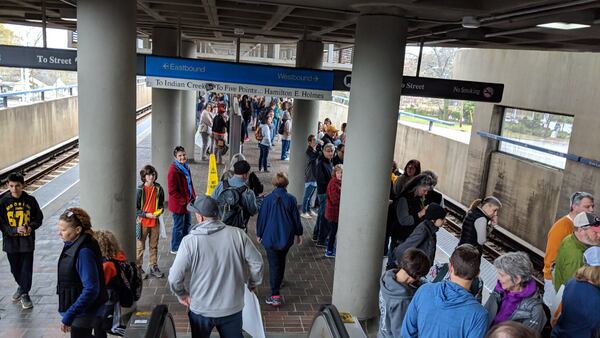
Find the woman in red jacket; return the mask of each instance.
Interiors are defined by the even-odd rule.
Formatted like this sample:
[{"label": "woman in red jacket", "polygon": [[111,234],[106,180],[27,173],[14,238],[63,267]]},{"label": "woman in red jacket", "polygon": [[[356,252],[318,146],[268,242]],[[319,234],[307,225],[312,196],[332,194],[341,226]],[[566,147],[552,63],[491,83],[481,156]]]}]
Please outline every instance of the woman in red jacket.
[{"label": "woman in red jacket", "polygon": [[343,164],[339,164],[333,167],[332,178],[328,184],[326,192],[326,207],[324,215],[326,220],[329,221],[330,227],[325,257],[334,258],[336,254],[335,251],[336,236],[338,227],[339,209],[341,194],[341,188],[343,169]]}]

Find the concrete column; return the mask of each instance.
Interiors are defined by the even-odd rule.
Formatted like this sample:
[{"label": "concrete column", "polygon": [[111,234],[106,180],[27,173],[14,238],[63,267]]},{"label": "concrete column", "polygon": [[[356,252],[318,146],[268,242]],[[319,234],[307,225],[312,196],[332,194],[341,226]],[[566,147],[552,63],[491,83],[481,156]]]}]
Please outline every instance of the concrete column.
[{"label": "concrete column", "polygon": [[132,260],[135,256],[135,209],[136,157],[136,6],[136,1],[107,0],[103,1],[83,0],[78,2],[77,11],[79,40],[78,53],[78,81],[79,103],[78,107],[80,159],[80,187],[81,205],[90,215],[94,228],[111,230],[115,234],[127,256]]},{"label": "concrete column", "polygon": [[[290,165],[288,170],[290,183],[288,189],[289,192],[297,198],[298,203],[301,203],[303,195],[304,189],[305,152],[307,145],[307,138],[311,133],[316,135],[318,124],[319,101],[295,99],[294,102],[292,130],[292,139],[290,153]],[[323,43],[320,41],[300,40],[297,45],[297,50],[296,67],[321,69],[323,60]]]},{"label": "concrete column", "polygon": [[334,50],[335,44],[331,43],[332,44],[328,44],[327,62],[328,63],[332,64],[334,61]]},{"label": "concrete column", "polygon": [[[404,18],[390,14],[363,14],[358,19],[356,33],[356,65],[353,69],[348,121],[348,134],[346,147],[337,248],[332,301],[340,311],[347,311],[361,319],[374,318],[378,313],[378,298],[390,182],[390,168],[393,158],[397,125],[397,114],[400,98],[407,25]],[[378,110],[372,111],[372,97],[378,97]]]},{"label": "concrete column", "polygon": [[475,108],[476,114],[473,114],[473,123],[467,157],[467,164],[461,202],[465,205],[469,205],[476,199],[485,197],[486,194],[490,163],[492,153],[498,149],[499,142],[497,141],[482,137],[477,134],[478,131],[483,131],[499,135],[502,121],[502,107],[495,108],[494,104],[478,102]]},{"label": "concrete column", "polygon": [[[195,129],[196,111],[196,91],[188,90],[181,90],[180,133],[180,139],[179,143],[186,149],[187,153],[188,159],[192,161],[194,160],[194,154],[195,140],[194,140],[196,128]],[[196,58],[196,46],[194,42],[185,40],[182,44],[181,56],[188,58]]]},{"label": "concrete column", "polygon": [[[169,166],[173,159],[172,152],[175,146],[179,145],[180,139],[180,116],[181,94],[180,90],[152,88],[152,162],[158,172],[158,182],[165,187],[167,186],[167,175]],[[178,57],[179,45],[179,35],[176,28],[167,28],[155,27],[152,32],[153,44],[153,55]],[[168,199],[167,193],[164,200]],[[191,153],[187,148],[187,153]]]}]

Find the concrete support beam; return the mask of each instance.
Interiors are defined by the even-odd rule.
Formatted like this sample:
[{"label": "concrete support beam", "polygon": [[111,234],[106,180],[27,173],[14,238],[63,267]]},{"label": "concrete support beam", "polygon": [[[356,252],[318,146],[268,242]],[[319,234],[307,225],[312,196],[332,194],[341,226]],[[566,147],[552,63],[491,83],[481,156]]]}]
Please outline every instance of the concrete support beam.
[{"label": "concrete support beam", "polygon": [[[184,90],[181,91],[180,130],[180,139],[179,143],[186,149],[187,153],[188,159],[192,161],[194,160],[195,134],[196,128],[195,124],[196,118],[196,91]],[[196,58],[196,46],[194,42],[186,40],[182,42],[181,56],[188,58]]]},{"label": "concrete support beam", "polygon": [[[378,315],[378,297],[390,184],[390,168],[393,158],[397,124],[397,114],[400,98],[407,27],[406,20],[400,16],[385,14],[362,14],[358,19],[356,34],[356,61],[354,65],[348,117],[349,130],[346,144],[343,183],[343,192],[341,198],[339,226],[332,301],[340,311],[347,311],[361,319],[370,319]],[[378,97],[378,110],[372,111],[372,97]]]},{"label": "concrete support beam", "polygon": [[78,50],[79,133],[80,159],[80,186],[81,206],[90,214],[94,228],[111,230],[115,234],[127,256],[131,258],[135,257],[135,230],[131,225],[135,223],[136,145],[136,122],[135,118],[136,102],[136,27],[135,23],[136,11],[136,1],[107,0],[103,1],[80,0],[77,7],[79,43]]},{"label": "concrete support beam", "polygon": [[[288,170],[290,183],[288,189],[289,192],[296,197],[299,203],[303,200],[304,184],[305,152],[307,145],[306,141],[309,134],[316,134],[318,125],[319,101],[295,99],[294,104],[292,130],[292,137],[290,157],[290,165]],[[323,43],[319,41],[300,40],[297,45],[297,50],[296,67],[319,69],[322,68],[323,58]]]},{"label": "concrete support beam", "polygon": [[[152,102],[153,106],[152,117],[152,161],[158,172],[158,182],[165,187],[167,186],[167,174],[169,166],[173,159],[172,152],[175,146],[179,145],[180,139],[180,119],[181,91],[177,90],[152,88]],[[175,57],[179,55],[179,35],[177,29],[156,27],[152,31],[153,47],[153,55],[170,56]],[[165,194],[165,200],[169,199]]]},{"label": "concrete support beam", "polygon": [[502,107],[487,103],[477,103],[475,108],[476,114],[473,114],[473,122],[467,158],[467,163],[461,203],[465,205],[470,205],[473,200],[485,197],[486,193],[491,156],[492,152],[497,151],[499,142],[477,135],[477,131],[483,131],[499,135],[502,121]]}]

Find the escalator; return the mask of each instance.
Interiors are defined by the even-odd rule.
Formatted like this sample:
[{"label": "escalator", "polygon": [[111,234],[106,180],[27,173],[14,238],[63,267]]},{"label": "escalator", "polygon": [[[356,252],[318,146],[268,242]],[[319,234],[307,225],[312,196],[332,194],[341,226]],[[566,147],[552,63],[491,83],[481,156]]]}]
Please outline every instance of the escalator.
[{"label": "escalator", "polygon": [[[327,305],[322,305],[319,311],[314,318],[311,328],[307,335],[308,338],[361,338],[366,337],[361,327],[356,319],[347,313],[340,314],[334,305],[329,304]],[[176,338],[177,336],[173,319],[166,305],[162,304],[156,306],[152,312],[138,312],[134,313],[130,320],[124,335],[125,338]],[[266,337],[276,337],[276,335],[269,335]]]}]

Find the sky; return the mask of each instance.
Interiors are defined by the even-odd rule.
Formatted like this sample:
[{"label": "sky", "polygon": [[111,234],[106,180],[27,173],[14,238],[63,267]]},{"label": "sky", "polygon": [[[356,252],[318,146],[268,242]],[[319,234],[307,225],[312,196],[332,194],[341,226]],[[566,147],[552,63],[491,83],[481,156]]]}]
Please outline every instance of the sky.
[{"label": "sky", "polygon": [[[35,41],[39,34],[41,34],[42,29],[41,27],[27,26],[22,25],[4,24],[5,27],[11,30],[25,41],[27,46],[33,46]],[[68,31],[60,29],[46,28],[47,38],[47,48],[67,48],[68,38]],[[38,42],[35,46],[42,47],[43,43],[41,37]]]}]

